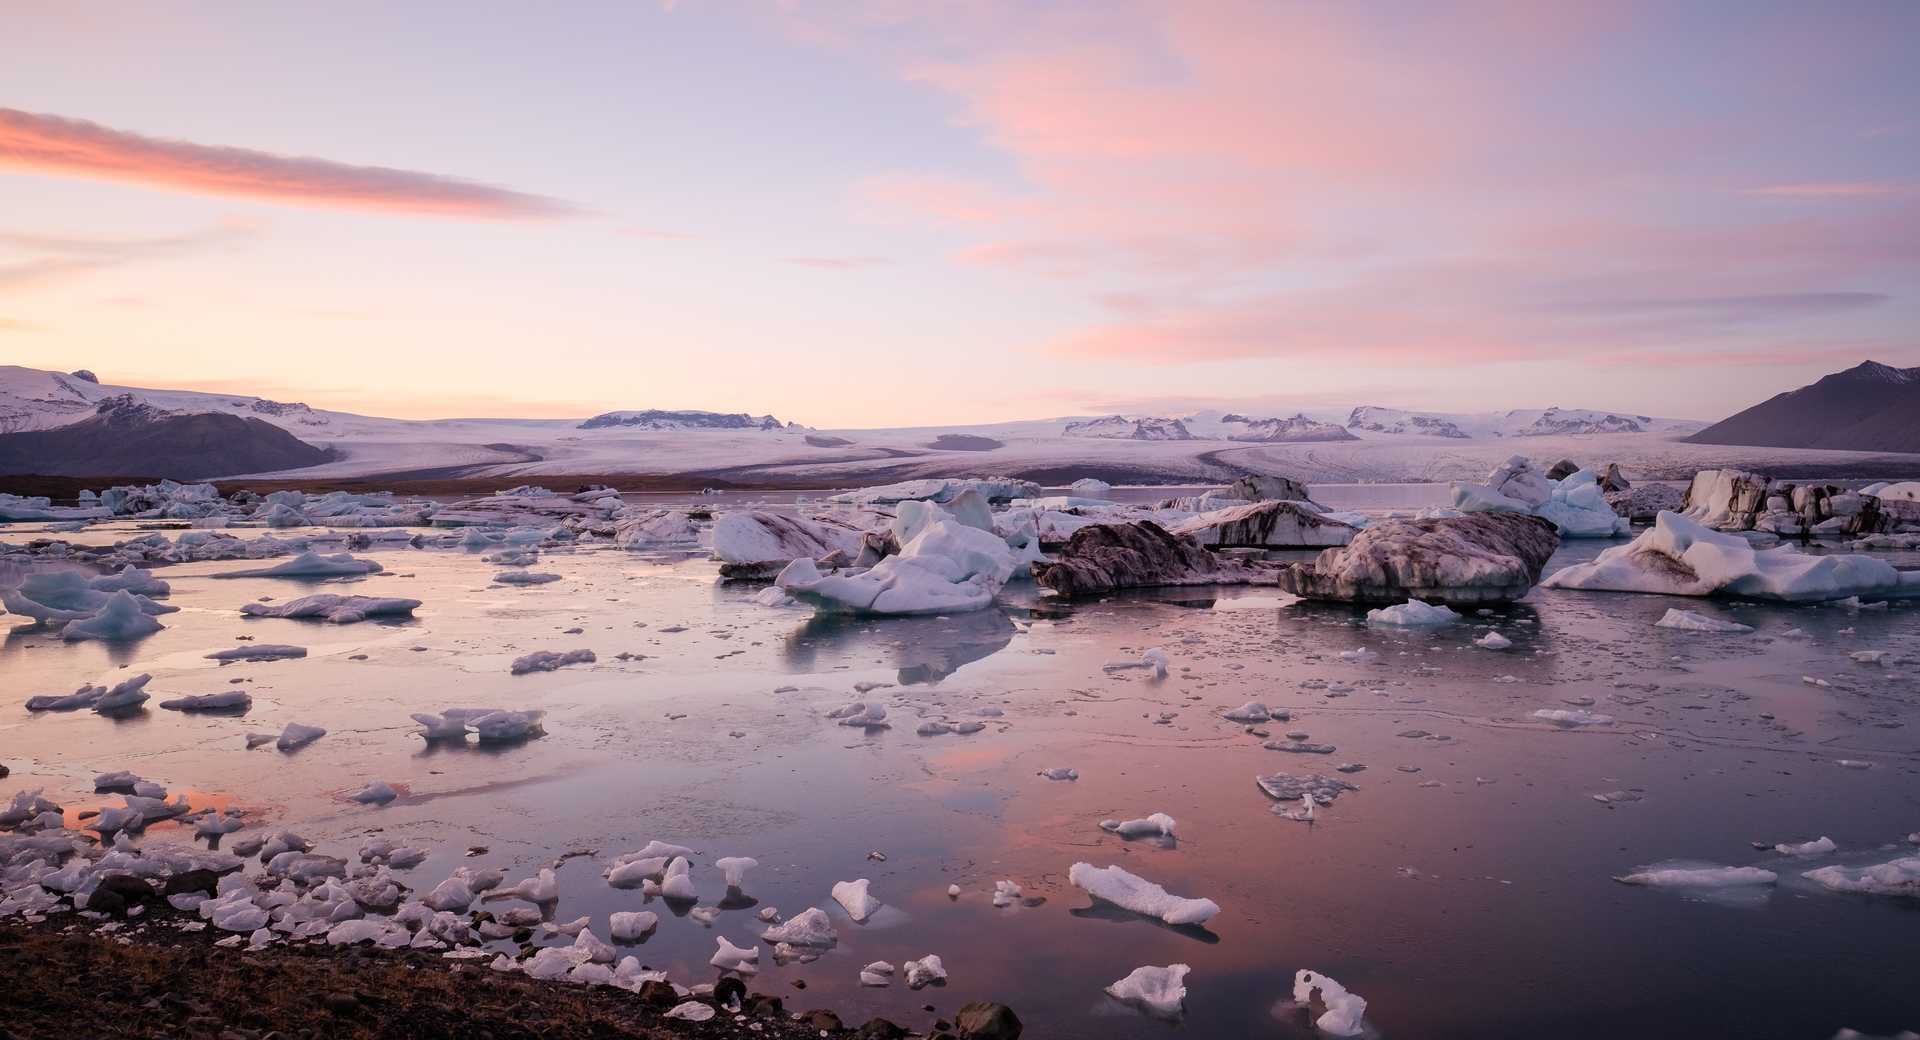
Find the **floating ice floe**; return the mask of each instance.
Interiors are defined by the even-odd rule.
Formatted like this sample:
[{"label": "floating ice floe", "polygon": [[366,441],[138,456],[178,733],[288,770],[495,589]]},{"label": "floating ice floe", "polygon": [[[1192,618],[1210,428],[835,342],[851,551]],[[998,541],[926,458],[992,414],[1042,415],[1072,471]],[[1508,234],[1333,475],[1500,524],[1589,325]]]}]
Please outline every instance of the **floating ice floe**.
[{"label": "floating ice floe", "polygon": [[1319,806],[1331,806],[1341,793],[1358,791],[1356,786],[1344,780],[1315,773],[1300,775],[1284,773],[1277,773],[1267,776],[1255,776],[1256,784],[1267,795],[1283,803],[1297,802],[1304,798],[1310,798]]},{"label": "floating ice floe", "polygon": [[421,604],[420,600],[391,597],[344,596],[331,594],[317,594],[296,599],[281,605],[246,603],[241,608],[242,614],[250,617],[296,619],[314,619],[333,624],[351,624],[375,617],[409,617]]},{"label": "floating ice floe", "polygon": [[719,516],[712,529],[713,557],[721,562],[721,575],[731,578],[764,578],[774,576],[796,560],[815,560],[838,552],[850,560],[861,553],[867,532],[844,522],[807,519],[786,514],[757,511],[732,511]]},{"label": "floating ice floe", "polygon": [[559,897],[558,883],[554,871],[550,868],[542,868],[536,875],[524,879],[512,886],[489,891],[482,898],[482,902],[489,902],[516,899],[539,905],[553,904]]},{"label": "floating ice floe", "polygon": [[891,985],[892,977],[896,968],[891,963],[883,961],[876,961],[868,964],[861,969],[859,976],[859,981],[862,986],[879,988]]},{"label": "floating ice floe", "polygon": [[1831,891],[1857,894],[1920,898],[1920,856],[1909,856],[1861,867],[1827,866],[1803,872],[1802,876]]},{"label": "floating ice floe", "polygon": [[827,713],[828,718],[837,720],[840,725],[871,729],[885,728],[889,726],[887,719],[887,708],[878,702],[856,702]]},{"label": "floating ice floe", "polygon": [[219,661],[223,664],[238,661],[254,662],[287,659],[303,658],[307,656],[307,649],[303,647],[278,644],[250,644],[204,655],[206,659]]},{"label": "floating ice floe", "polygon": [[544,572],[535,572],[527,570],[507,570],[495,574],[492,580],[496,583],[514,585],[533,585],[550,583],[561,580],[561,575]]},{"label": "floating ice floe", "polygon": [[516,675],[555,670],[565,666],[580,663],[595,663],[597,659],[593,651],[588,648],[561,652],[551,651],[538,651],[516,658],[510,666],[510,673]]},{"label": "floating ice floe", "polygon": [[1687,631],[1711,633],[1749,633],[1755,630],[1751,626],[1705,616],[1696,612],[1670,607],[1658,622],[1654,623],[1656,627]]},{"label": "floating ice floe", "polygon": [[1326,975],[1303,969],[1296,973],[1293,990],[1293,1001],[1303,1006],[1310,1006],[1316,991],[1326,1010],[1314,1023],[1318,1030],[1331,1036],[1357,1036],[1363,1033],[1363,1018],[1367,1005],[1366,1001]]},{"label": "floating ice floe", "polygon": [[1192,538],[1208,548],[1256,547],[1274,549],[1323,548],[1349,544],[1359,532],[1359,528],[1324,515],[1326,511],[1314,503],[1303,501],[1261,501],[1204,512],[1171,526],[1168,531],[1175,536]]},{"label": "floating ice floe", "polygon": [[1274,567],[1257,565],[1210,552],[1193,539],[1174,535],[1149,519],[1126,523],[1094,523],[1076,529],[1051,562],[1037,562],[1030,565],[1036,583],[1063,596],[1089,595],[1125,588],[1225,584],[1274,584],[1277,572]]},{"label": "floating ice floe", "polygon": [[1821,855],[1835,851],[1837,847],[1835,842],[1830,837],[1822,836],[1821,838],[1801,843],[1781,843],[1774,846],[1774,851],[1784,855],[1795,856],[1810,856]]},{"label": "floating ice floe", "polygon": [[757,859],[750,857],[722,857],[714,861],[714,867],[721,871],[729,888],[737,890],[741,888],[747,871],[759,866]]},{"label": "floating ice floe", "polygon": [[308,550],[282,563],[270,567],[215,573],[211,577],[223,579],[244,578],[270,578],[283,577],[304,579],[361,576],[382,572],[382,565],[372,560],[356,558],[345,552],[330,555]]},{"label": "floating ice floe", "polygon": [[394,800],[399,794],[385,781],[375,780],[370,782],[361,790],[350,796],[352,800],[365,804],[385,804]]},{"label": "floating ice floe", "polygon": [[276,740],[276,747],[281,751],[290,751],[306,745],[325,735],[327,731],[323,728],[295,723],[288,723]]},{"label": "floating ice floe", "polygon": [[676,509],[651,508],[647,509],[621,509],[614,514],[614,541],[618,547],[628,550],[640,550],[672,546],[692,545],[698,541],[698,530],[686,510]]},{"label": "floating ice floe", "polygon": [[1191,969],[1185,963],[1165,966],[1144,966],[1135,969],[1125,977],[1105,987],[1105,993],[1124,1004],[1138,1008],[1156,1016],[1168,1018],[1178,1017],[1182,1012],[1186,989],[1184,981]]},{"label": "floating ice floe", "polygon": [[1168,814],[1155,812],[1146,818],[1122,821],[1109,819],[1101,821],[1099,825],[1102,829],[1128,839],[1154,836],[1175,837],[1176,821]]},{"label": "floating ice floe", "polygon": [[1210,899],[1175,897],[1160,886],[1116,866],[1100,868],[1081,862],[1073,864],[1069,872],[1069,882],[1097,898],[1140,914],[1157,918],[1170,925],[1203,925],[1219,912],[1219,906]]},{"label": "floating ice floe", "polygon": [[894,505],[910,501],[923,501],[944,504],[969,491],[975,492],[989,502],[1007,502],[1017,499],[1038,497],[1042,488],[1033,482],[1006,477],[982,477],[978,478],[933,478],[909,480],[887,485],[859,489],[834,495],[828,500],[836,503],[856,505]]},{"label": "floating ice floe", "polygon": [[1386,521],[1370,526],[1345,547],[1325,550],[1311,563],[1289,565],[1278,570],[1278,582],[1283,590],[1311,599],[1377,604],[1416,600],[1457,605],[1480,605],[1515,601],[1531,589],[1561,540],[1548,521],[1512,513],[1474,513],[1458,517]]},{"label": "floating ice floe", "polygon": [[1497,631],[1488,631],[1486,634],[1474,641],[1476,645],[1492,650],[1503,650],[1511,648],[1513,644],[1511,640]]},{"label": "floating ice floe", "polygon": [[1632,873],[1615,877],[1614,880],[1631,885],[1670,888],[1711,889],[1772,884],[1778,879],[1774,872],[1754,867],[1700,866],[1687,867],[1644,868]]},{"label": "floating ice floe", "polygon": [[650,911],[615,911],[609,917],[610,935],[614,942],[628,945],[637,944],[643,940],[658,927],[658,916]]},{"label": "floating ice floe", "polygon": [[245,691],[230,690],[216,693],[194,695],[162,701],[159,705],[163,709],[187,712],[240,712],[249,709],[252,703],[252,696]]},{"label": "floating ice floe", "polygon": [[1051,767],[1038,771],[1038,775],[1046,779],[1056,781],[1077,781],[1079,775],[1076,769],[1068,767]]},{"label": "floating ice floe", "polygon": [[15,584],[0,584],[0,605],[5,611],[31,618],[37,623],[57,627],[71,621],[87,619],[99,613],[117,593],[129,593],[144,614],[156,615],[176,612],[180,608],[155,602],[152,597],[167,595],[170,590],[167,584],[129,565],[120,572],[109,575],[90,575],[78,570],[38,570],[28,574]]},{"label": "floating ice floe", "polygon": [[1225,713],[1223,717],[1232,721],[1251,724],[1270,721],[1273,717],[1270,709],[1263,702],[1250,701],[1237,708]]},{"label": "floating ice floe", "polygon": [[669,861],[661,876],[660,887],[660,895],[665,899],[686,902],[698,901],[697,888],[691,876],[691,868],[688,859],[682,856],[676,856]]},{"label": "floating ice floe", "polygon": [[882,906],[881,901],[869,894],[870,880],[862,878],[852,881],[835,882],[831,891],[832,898],[840,904],[854,922],[862,923]]},{"label": "floating ice floe", "polygon": [[1719,533],[1673,512],[1660,512],[1653,527],[1631,543],[1607,549],[1591,562],[1569,566],[1549,577],[1544,584],[1554,588],[1655,593],[1688,596],[1718,595],[1791,602],[1832,600],[1855,596],[1891,597],[1920,595],[1920,572],[1901,572],[1881,559],[1862,555],[1808,555],[1788,545],[1762,550],[1740,535]]},{"label": "floating ice floe", "polygon": [[1460,615],[1443,606],[1437,606],[1418,600],[1410,600],[1394,606],[1372,609],[1367,612],[1366,621],[1368,625],[1399,627],[1428,627],[1450,624],[1463,620]]},{"label": "floating ice floe", "polygon": [[837,935],[826,912],[814,907],[810,907],[786,921],[763,931],[761,938],[771,944],[785,943],[797,947],[829,947],[837,943]]},{"label": "floating ice floe", "polygon": [[930,954],[918,960],[908,960],[902,965],[907,983],[911,989],[918,990],[928,985],[939,984],[944,985],[949,977],[941,959],[938,955]]},{"label": "floating ice floe", "polygon": [[1019,885],[1010,880],[999,880],[994,883],[995,889],[991,904],[997,908],[1006,907],[1018,901],[1022,895],[1022,891]]},{"label": "floating ice floe", "polygon": [[1615,720],[1613,716],[1591,712],[1585,709],[1575,708],[1573,709],[1538,709],[1531,713],[1531,717],[1562,727],[1602,726],[1614,724]]},{"label": "floating ice floe", "polygon": [[717,936],[718,949],[708,963],[724,971],[730,971],[745,975],[757,974],[759,952],[758,948],[742,948],[734,945],[724,936]]},{"label": "floating ice floe", "polygon": [[469,717],[466,723],[474,732],[478,742],[484,744],[514,743],[543,735],[545,731],[542,721],[545,712],[540,710],[496,710]]},{"label": "floating ice floe", "polygon": [[70,642],[88,640],[113,641],[128,641],[158,632],[165,627],[142,609],[141,601],[128,591],[120,590],[110,594],[99,611],[87,617],[67,622],[61,630],[62,639]]}]

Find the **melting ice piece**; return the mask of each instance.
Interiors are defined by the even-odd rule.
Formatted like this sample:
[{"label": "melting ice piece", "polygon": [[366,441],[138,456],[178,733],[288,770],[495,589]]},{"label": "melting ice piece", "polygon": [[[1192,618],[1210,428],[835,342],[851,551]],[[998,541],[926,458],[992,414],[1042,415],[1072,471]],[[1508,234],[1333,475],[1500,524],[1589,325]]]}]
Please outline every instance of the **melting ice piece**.
[{"label": "melting ice piece", "polygon": [[151,697],[143,689],[152,677],[142,673],[116,685],[93,701],[90,706],[94,712],[106,715],[132,713]]},{"label": "melting ice piece", "polygon": [[216,660],[224,664],[236,661],[263,661],[283,659],[302,658],[308,655],[305,647],[276,644],[254,644],[215,652],[205,655],[206,659]]},{"label": "melting ice piece", "polygon": [[1256,776],[1256,783],[1265,794],[1281,802],[1297,802],[1303,797],[1311,797],[1319,806],[1330,806],[1341,793],[1358,791],[1356,786],[1338,778],[1331,778],[1317,773],[1302,775],[1277,773],[1269,776]]},{"label": "melting ice piece", "polygon": [[1753,867],[1703,866],[1688,867],[1643,868],[1635,872],[1615,877],[1616,881],[1626,884],[1653,887],[1707,889],[1772,884],[1778,879],[1774,872]]},{"label": "melting ice piece", "polygon": [[698,900],[698,893],[690,873],[690,865],[685,857],[675,857],[665,868],[660,887],[662,896],[666,899],[688,901]]},{"label": "melting ice piece", "polygon": [[138,598],[123,589],[110,594],[101,608],[89,617],[67,622],[61,630],[62,639],[69,642],[86,640],[123,641],[135,639],[160,631],[164,626],[144,611]]},{"label": "melting ice piece", "polygon": [[1711,618],[1693,611],[1669,608],[1660,620],[1655,623],[1656,627],[1685,631],[1713,633],[1746,633],[1754,631],[1752,626]]},{"label": "melting ice piece", "polygon": [[1316,989],[1327,1010],[1315,1022],[1316,1028],[1325,1033],[1336,1036],[1353,1036],[1361,1034],[1363,1017],[1368,1002],[1325,975],[1302,969],[1296,973],[1292,998],[1299,1004],[1309,1005]]},{"label": "melting ice piece", "polygon": [[549,583],[561,580],[561,575],[544,572],[535,572],[528,570],[508,570],[496,574],[493,578],[495,583],[514,585],[532,585]]},{"label": "melting ice piece", "polygon": [[833,885],[831,892],[832,898],[843,907],[851,919],[857,923],[862,923],[882,905],[880,901],[869,894],[869,880],[864,878],[859,880],[838,882]]},{"label": "melting ice piece", "polygon": [[612,913],[610,917],[610,934],[614,942],[624,944],[635,944],[643,941],[658,926],[658,916],[650,911],[627,912],[621,911]]},{"label": "melting ice piece", "polygon": [[508,743],[527,740],[545,733],[541,720],[545,712],[537,710],[496,710],[470,717],[466,722],[475,732],[477,740],[481,743]]},{"label": "melting ice piece", "polygon": [[563,652],[547,651],[538,651],[516,658],[510,666],[511,674],[516,675],[555,670],[568,665],[579,663],[595,663],[596,657],[591,649],[577,649]]},{"label": "melting ice piece", "polygon": [[1369,610],[1366,615],[1366,623],[1373,626],[1424,627],[1450,624],[1462,620],[1460,615],[1443,606],[1437,606],[1418,600],[1411,600],[1397,605]]},{"label": "melting ice piece", "polygon": [[1105,992],[1122,1003],[1139,1008],[1153,1015],[1170,1018],[1180,1016],[1186,991],[1184,980],[1191,970],[1185,963],[1165,966],[1144,966],[1135,969],[1125,977],[1105,987]]},{"label": "melting ice piece", "polygon": [[810,907],[786,921],[763,932],[760,938],[769,943],[785,943],[798,947],[828,947],[837,943],[837,934],[831,925],[828,915],[821,909]]},{"label": "melting ice piece", "polygon": [[1070,882],[1097,898],[1143,915],[1157,918],[1171,925],[1203,925],[1219,912],[1219,906],[1210,899],[1176,897],[1158,885],[1116,866],[1097,868],[1082,862],[1073,864],[1069,873]]},{"label": "melting ice piece", "polygon": [[[678,1019],[693,1022],[703,1022],[714,1018],[717,1012],[711,1005],[693,1000],[689,1000],[678,1004],[663,1014],[665,1018]],[[723,937],[720,942],[726,943]],[[745,974],[751,974],[751,971],[746,971]]]},{"label": "melting ice piece", "polygon": [[355,558],[344,552],[328,556],[309,550],[277,565],[260,569],[232,571],[210,575],[216,579],[281,577],[314,578],[357,576],[381,572],[383,568],[375,561]]},{"label": "melting ice piece", "polygon": [[991,903],[996,907],[1005,907],[1019,900],[1022,894],[1021,888],[1014,882],[1010,880],[995,881],[995,890]]},{"label": "melting ice piece", "polygon": [[714,861],[714,866],[722,872],[730,889],[739,889],[742,885],[745,873],[759,865],[757,859],[749,857],[724,857]]},{"label": "melting ice piece", "polygon": [[351,796],[352,800],[365,804],[385,804],[397,798],[397,792],[388,784],[384,781],[376,779],[370,782],[361,790]]},{"label": "melting ice piece", "polygon": [[284,604],[246,603],[241,608],[241,614],[251,617],[318,620],[333,624],[355,623],[374,617],[409,617],[421,604],[420,600],[392,597],[344,596],[332,594],[317,594],[292,600]]},{"label": "melting ice piece", "polygon": [[536,876],[524,879],[515,885],[489,892],[483,897],[482,902],[517,899],[538,905],[550,904],[558,901],[558,887],[554,870],[543,867]]},{"label": "melting ice piece", "polygon": [[1175,837],[1175,819],[1166,814],[1156,812],[1143,819],[1121,821],[1108,819],[1100,822],[1101,828],[1124,838],[1135,838],[1153,836]]},{"label": "melting ice piece", "polygon": [[161,701],[160,708],[185,712],[198,712],[243,711],[251,707],[252,700],[251,695],[243,691],[232,690],[215,693],[195,695]]},{"label": "melting ice piece", "polygon": [[731,971],[744,975],[757,974],[758,948],[742,948],[734,945],[724,936],[717,936],[718,948],[709,963],[723,971]]},{"label": "melting ice piece", "polygon": [[288,723],[276,740],[276,747],[282,751],[291,751],[314,741],[325,735],[327,731],[323,728],[295,723]]},{"label": "melting ice piece", "polygon": [[1805,871],[1802,876],[1819,884],[1831,891],[1873,895],[1920,898],[1920,856],[1896,858],[1882,863],[1853,868],[1836,865]]},{"label": "melting ice piece", "polygon": [[887,713],[885,706],[877,702],[855,702],[828,713],[827,718],[838,720],[841,725],[868,728],[883,728],[889,725],[886,721]]},{"label": "melting ice piece", "polygon": [[1563,727],[1599,726],[1614,724],[1614,717],[1577,708],[1575,709],[1540,709],[1531,713],[1531,717]]},{"label": "melting ice piece", "polygon": [[862,986],[875,987],[885,987],[890,985],[896,968],[890,963],[882,960],[870,963],[862,968],[859,975],[859,981]]},{"label": "melting ice piece", "polygon": [[1079,775],[1076,769],[1065,767],[1051,767],[1040,771],[1038,775],[1049,780],[1060,781],[1072,781],[1077,780]]},{"label": "melting ice piece", "polygon": [[1788,856],[1810,856],[1821,855],[1835,851],[1837,847],[1835,842],[1829,837],[1823,836],[1818,839],[1801,843],[1781,843],[1774,846],[1774,851]]},{"label": "melting ice piece", "polygon": [[1512,647],[1512,641],[1497,631],[1488,631],[1485,635],[1474,641],[1476,645],[1493,650],[1504,650]]},{"label": "melting ice piece", "polygon": [[1144,652],[1140,660],[1136,662],[1126,661],[1105,663],[1102,670],[1113,672],[1137,669],[1150,670],[1156,678],[1164,678],[1168,675],[1169,659],[1167,652],[1163,648],[1155,647]]},{"label": "melting ice piece", "polygon": [[931,984],[943,984],[947,981],[948,975],[943,963],[938,955],[930,954],[920,960],[907,960],[903,966],[909,988],[917,990]]},{"label": "melting ice piece", "polygon": [[1250,701],[1224,715],[1227,720],[1245,723],[1257,723],[1270,721],[1272,717],[1270,709],[1264,703],[1256,701]]}]

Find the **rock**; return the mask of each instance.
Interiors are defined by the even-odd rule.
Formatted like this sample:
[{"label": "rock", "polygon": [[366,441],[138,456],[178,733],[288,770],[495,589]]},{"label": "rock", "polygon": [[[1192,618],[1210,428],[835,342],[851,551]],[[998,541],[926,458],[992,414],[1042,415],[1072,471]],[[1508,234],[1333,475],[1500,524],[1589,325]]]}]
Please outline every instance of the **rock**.
[{"label": "rock", "polygon": [[156,898],[156,892],[150,883],[141,878],[126,874],[114,874],[103,878],[88,899],[88,909],[111,913],[122,913],[131,906],[150,901]]},{"label": "rock", "polygon": [[830,1032],[838,1032],[844,1028],[842,1022],[835,1012],[825,1009],[815,1009],[803,1013],[798,1021],[812,1028]]},{"label": "rock", "polygon": [[749,996],[744,1005],[745,1012],[751,1016],[765,1018],[785,1018],[783,1000],[777,996],[756,993]]},{"label": "rock", "polygon": [[1539,579],[1542,569],[1561,541],[1552,524],[1542,518],[1506,512],[1482,512],[1453,518],[1387,521],[1364,530],[1347,547],[1326,549],[1311,563],[1289,565],[1278,569],[1278,583],[1282,589],[1305,598],[1371,604],[1391,604],[1417,599],[1432,603],[1471,605],[1510,602],[1524,596]]},{"label": "rock", "polygon": [[361,1004],[357,997],[351,994],[331,992],[322,996],[322,1004],[330,1012],[337,1015],[353,1015],[360,1010]]},{"label": "rock", "polygon": [[681,1001],[672,984],[663,980],[653,979],[642,983],[637,993],[642,1003],[655,1007],[668,1008],[675,1006]]},{"label": "rock", "polygon": [[167,879],[163,895],[170,896],[198,892],[203,892],[209,896],[216,895],[219,877],[214,871],[206,869],[192,869],[175,874]]},{"label": "rock", "polygon": [[955,1017],[955,1030],[959,1036],[968,1040],[1016,1040],[1022,1033],[1022,1025],[1016,1014],[1002,1003],[974,1002],[963,1006]]},{"label": "rock", "polygon": [[1076,530],[1053,562],[1032,563],[1034,581],[1063,595],[1084,595],[1122,588],[1208,584],[1265,584],[1274,582],[1275,568],[1219,558],[1191,538],[1176,536],[1152,521],[1092,525]]},{"label": "rock", "polygon": [[909,1035],[907,1030],[885,1018],[875,1017],[863,1024],[853,1035],[854,1040],[901,1040]]},{"label": "rock", "polygon": [[1317,507],[1305,502],[1277,500],[1255,502],[1247,505],[1205,512],[1176,525],[1170,530],[1174,535],[1193,538],[1208,548],[1238,547],[1291,548],[1339,546],[1349,544],[1360,530],[1346,523],[1323,517]]},{"label": "rock", "polygon": [[1548,469],[1546,476],[1548,480],[1557,481],[1562,480],[1574,473],[1579,471],[1582,467],[1571,460],[1563,458]]},{"label": "rock", "polygon": [[1632,486],[1622,472],[1620,466],[1617,462],[1608,464],[1600,478],[1600,484],[1603,491],[1608,493],[1629,491]]},{"label": "rock", "polygon": [[743,1004],[747,994],[745,984],[742,980],[736,977],[728,976],[720,979],[714,986],[713,997],[715,1003],[725,1006],[738,1002]]}]

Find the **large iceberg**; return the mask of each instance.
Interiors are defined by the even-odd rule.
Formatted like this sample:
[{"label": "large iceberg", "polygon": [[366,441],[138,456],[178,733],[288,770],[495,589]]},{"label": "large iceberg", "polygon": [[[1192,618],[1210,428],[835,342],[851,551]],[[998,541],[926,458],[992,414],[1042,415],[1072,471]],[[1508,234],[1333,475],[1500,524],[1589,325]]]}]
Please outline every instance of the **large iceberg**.
[{"label": "large iceberg", "polygon": [[1485,512],[1450,518],[1386,521],[1363,530],[1347,547],[1325,549],[1312,563],[1293,564],[1279,570],[1280,587],[1302,597],[1374,604],[1392,604],[1414,599],[1443,604],[1485,604],[1516,600],[1532,588],[1560,541],[1552,525],[1541,518],[1510,512]]},{"label": "large iceberg", "polygon": [[1014,559],[1004,540],[990,531],[970,526],[942,510],[939,516],[919,514],[911,524],[905,511],[895,524],[912,533],[898,554],[885,557],[870,568],[823,573],[811,558],[794,559],[776,578],[777,585],[792,596],[831,611],[895,615],[934,614],[979,610],[988,606],[1013,573]]},{"label": "large iceberg", "polygon": [[1032,564],[1035,582],[1062,595],[1087,595],[1121,588],[1215,584],[1272,584],[1277,569],[1225,558],[1209,551],[1192,538],[1172,534],[1151,520],[1130,523],[1094,524],[1076,530],[1053,562]]},{"label": "large iceberg", "polygon": [[716,522],[712,531],[713,556],[721,562],[721,575],[734,578],[770,577],[795,560],[813,560],[837,551],[854,557],[864,546],[866,532],[852,526],[763,511],[737,511],[724,514]]},{"label": "large iceberg", "polygon": [[1554,523],[1562,537],[1610,537],[1630,532],[1630,520],[1617,514],[1592,471],[1577,469],[1556,480],[1539,473],[1525,456],[1513,456],[1494,470],[1484,485],[1456,482],[1452,485],[1454,507],[1463,512],[1507,512],[1537,515]]},{"label": "large iceberg", "polygon": [[1191,537],[1208,547],[1318,548],[1348,545],[1360,531],[1354,526],[1325,516],[1319,507],[1309,502],[1274,500],[1253,503],[1205,512],[1174,525],[1170,530],[1175,535]]},{"label": "large iceberg", "polygon": [[1591,562],[1570,566],[1550,576],[1543,584],[1552,588],[1653,593],[1689,596],[1721,595],[1791,602],[1833,600],[1856,596],[1875,598],[1920,595],[1920,572],[1902,573],[1881,559],[1862,555],[1808,555],[1786,545],[1761,551],[1740,535],[1721,533],[1669,511],[1658,514],[1653,528],[1626,545],[1609,548]]}]

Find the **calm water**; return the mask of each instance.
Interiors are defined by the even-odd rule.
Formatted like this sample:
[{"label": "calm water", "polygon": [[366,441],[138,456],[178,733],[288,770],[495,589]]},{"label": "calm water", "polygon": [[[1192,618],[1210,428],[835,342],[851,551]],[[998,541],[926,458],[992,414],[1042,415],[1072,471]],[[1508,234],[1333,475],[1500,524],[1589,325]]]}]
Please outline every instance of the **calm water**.
[{"label": "calm water", "polygon": [[[0,794],[38,785],[73,810],[100,805],[89,778],[122,768],[301,833],[341,856],[376,831],[439,851],[403,878],[424,891],[463,863],[506,867],[510,881],[565,855],[560,921],[641,908],[641,894],[606,887],[603,860],[657,838],[699,848],[702,904],[723,895],[713,857],[757,856],[745,891],[789,916],[811,904],[830,909],[842,941],[817,962],[779,967],[764,953],[757,987],[856,1021],[877,1013],[920,1028],[974,998],[1010,1003],[1037,1037],[1312,1036],[1283,1003],[1296,968],[1324,971],[1368,999],[1368,1021],[1385,1037],[1829,1037],[1843,1025],[1880,1034],[1920,1026],[1920,912],[1896,900],[1830,895],[1797,877],[1808,866],[1888,860],[1920,824],[1920,610],[1743,606],[1538,590],[1522,605],[1439,632],[1381,633],[1344,607],[1273,606],[1269,590],[1190,590],[1066,602],[1014,590],[1004,609],[947,618],[832,621],[750,603],[755,587],[720,585],[708,561],[591,547],[541,556],[564,581],[525,589],[490,586],[495,567],[457,551],[371,551],[388,573],[345,584],[210,578],[245,562],[175,566],[168,629],[131,646],[71,645],[17,629],[1,645],[0,760],[13,769]],[[248,717],[26,715],[20,700],[149,671],[156,698],[242,687],[256,696]],[[1224,908],[1204,932],[1095,909],[1065,878],[1074,861],[1116,865]],[[454,706],[543,707],[549,736],[503,751],[426,749],[406,715]],[[336,626],[238,617],[241,603],[318,591],[412,596],[426,603],[410,624]],[[663,925],[635,954],[682,982],[707,981],[716,934],[745,945],[763,929],[753,906],[725,909],[711,930],[657,906]],[[1782,882],[1748,900],[1710,900],[1618,885],[1611,876],[1669,858],[1778,869]],[[1310,826],[1274,816],[1255,774],[1330,772],[1336,763],[1364,763],[1357,785]],[[1163,1024],[1114,1006],[1100,990],[1138,965],[1191,964],[1185,1019]],[[1273,752],[1218,714],[1254,698],[1295,716],[1264,728],[1338,746],[1329,757]],[[952,977],[945,989],[859,988],[859,965],[940,954]],[[310,647],[306,660],[215,667],[201,656],[243,636]],[[1180,821],[1177,846],[1121,841],[1096,823],[1161,811]],[[293,755],[244,748],[243,734],[295,721],[327,727],[329,735]],[[1652,627],[1674,604],[1757,626],[1752,636],[1709,636]],[[888,909],[860,927],[826,897],[832,882],[866,876]],[[586,646],[598,665],[510,677],[515,655]],[[1573,703],[1617,717],[1615,726],[1569,731],[1535,723],[1529,712]],[[895,726],[866,734],[823,716],[854,699],[884,699]],[[1100,666],[1165,646],[1175,669],[1165,681]],[[1750,846],[1827,835],[1837,855],[1798,862]],[[922,718],[980,719],[988,728],[971,736],[916,737]],[[403,788],[401,800],[377,810],[344,799],[375,777]],[[1044,905],[994,909],[988,901],[994,880],[1012,879]],[[1887,649],[1905,660],[1883,668],[1851,662],[1852,649]],[[1515,641],[1504,653],[1471,645],[1489,624]],[[1575,543],[1549,569],[1589,557],[1603,546]],[[1622,789],[1642,799],[1609,807],[1591,796]],[[1077,783],[1041,779],[1052,765],[1079,769]],[[1379,656],[1364,665],[1337,656],[1364,646]]]}]

